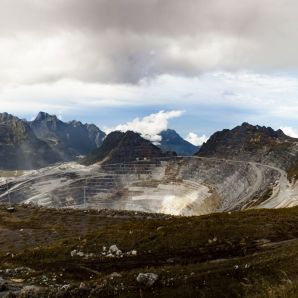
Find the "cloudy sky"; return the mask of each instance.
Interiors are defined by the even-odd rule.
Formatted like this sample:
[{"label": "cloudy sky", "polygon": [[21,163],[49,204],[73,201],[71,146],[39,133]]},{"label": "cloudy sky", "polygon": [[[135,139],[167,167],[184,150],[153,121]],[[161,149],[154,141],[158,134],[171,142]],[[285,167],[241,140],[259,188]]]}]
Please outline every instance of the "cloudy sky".
[{"label": "cloudy sky", "polygon": [[294,0],[182,0],[53,0],[49,1],[31,0],[0,0],[0,96],[1,112],[5,111],[30,119],[40,110],[60,115],[63,120],[77,119],[87,122],[93,122],[105,129],[135,127],[147,134],[156,134],[156,128],[148,128],[147,123],[176,129],[183,136],[195,143],[201,142],[203,135],[208,136],[217,129],[229,128],[246,121],[254,124],[269,125],[275,128],[283,127],[290,135],[298,134],[298,2]]}]

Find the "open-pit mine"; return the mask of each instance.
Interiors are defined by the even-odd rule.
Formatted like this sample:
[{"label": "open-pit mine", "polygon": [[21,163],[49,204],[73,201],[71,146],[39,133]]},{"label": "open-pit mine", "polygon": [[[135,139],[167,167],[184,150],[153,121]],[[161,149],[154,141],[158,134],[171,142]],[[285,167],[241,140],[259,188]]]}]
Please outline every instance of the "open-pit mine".
[{"label": "open-pit mine", "polygon": [[48,207],[61,208],[66,207],[81,208],[131,210],[178,215],[199,215],[222,211],[238,210],[247,208],[268,207],[272,208],[293,206],[297,204],[294,186],[288,181],[286,172],[281,169],[261,163],[200,157],[173,157],[148,160],[139,160],[135,162],[85,166],[74,162],[59,164],[37,170],[18,172],[6,172],[6,177],[2,177],[1,186],[0,201],[15,204],[34,204]]}]

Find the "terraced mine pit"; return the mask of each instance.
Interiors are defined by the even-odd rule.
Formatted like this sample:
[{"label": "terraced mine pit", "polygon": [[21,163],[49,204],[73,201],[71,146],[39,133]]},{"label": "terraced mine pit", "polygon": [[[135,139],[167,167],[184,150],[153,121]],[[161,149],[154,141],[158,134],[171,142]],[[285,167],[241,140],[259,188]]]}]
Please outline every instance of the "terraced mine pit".
[{"label": "terraced mine pit", "polygon": [[[198,215],[221,211],[236,210],[261,206],[282,207],[288,202],[291,206],[296,205],[296,196],[283,170],[274,167],[253,162],[247,162],[209,158],[195,157],[146,160],[130,163],[84,166],[74,163],[67,163],[32,171],[26,171],[20,175],[3,178],[1,183],[0,200],[2,202],[33,204],[50,207],[61,207],[130,210],[179,215]],[[291,203],[285,199],[285,194],[291,199]]]}]

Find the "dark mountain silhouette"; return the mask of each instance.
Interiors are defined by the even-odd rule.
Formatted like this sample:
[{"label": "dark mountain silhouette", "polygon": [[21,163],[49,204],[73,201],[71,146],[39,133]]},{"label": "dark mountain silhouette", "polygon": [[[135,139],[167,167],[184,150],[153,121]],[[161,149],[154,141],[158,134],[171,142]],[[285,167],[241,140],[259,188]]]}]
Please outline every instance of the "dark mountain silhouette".
[{"label": "dark mountain silhouette", "polygon": [[185,140],[174,130],[170,129],[168,129],[161,132],[160,135],[162,138],[160,145],[157,146],[162,149],[162,151],[166,152],[167,151],[173,151],[177,153],[177,155],[182,156],[190,156],[198,152],[199,148],[200,147],[196,146]]},{"label": "dark mountain silhouette", "polygon": [[118,131],[114,131],[107,136],[104,141],[101,147],[95,150],[83,160],[83,164],[92,164],[96,162],[115,163],[129,162],[134,161],[141,159],[148,159],[156,157],[160,157],[170,155],[174,155],[174,153],[163,153],[161,149],[154,145],[149,141],[144,139],[137,133],[131,131],[123,132]]}]

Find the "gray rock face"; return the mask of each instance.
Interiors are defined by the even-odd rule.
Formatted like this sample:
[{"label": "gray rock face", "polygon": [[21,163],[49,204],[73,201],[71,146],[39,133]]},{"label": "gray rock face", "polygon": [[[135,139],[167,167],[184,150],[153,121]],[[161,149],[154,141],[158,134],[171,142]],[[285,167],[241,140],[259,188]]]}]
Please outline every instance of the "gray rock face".
[{"label": "gray rock face", "polygon": [[34,121],[30,122],[30,126],[37,137],[45,142],[58,153],[61,159],[65,161],[72,160],[79,155],[85,155],[89,153],[100,146],[105,135],[98,127],[93,124],[83,124],[78,121],[71,121],[67,123],[60,120],[54,115],[50,115],[44,112],[40,112]]},{"label": "gray rock face", "polygon": [[47,143],[37,138],[27,122],[6,113],[2,113],[0,116],[0,169],[30,169],[43,167],[60,160],[59,156],[51,148]]},{"label": "gray rock face", "polygon": [[158,275],[153,273],[139,273],[139,274],[136,279],[137,281],[137,282],[146,287],[150,287],[154,285],[158,279]]},{"label": "gray rock face", "polygon": [[11,170],[20,170],[41,168],[60,161],[69,161],[73,160],[79,155],[84,155],[89,153],[100,146],[105,134],[92,124],[83,124],[77,121],[72,121],[68,123],[62,122],[55,116],[40,112],[34,121],[30,122],[18,118],[12,115],[5,113],[0,114],[0,169]]},{"label": "gray rock face", "polygon": [[182,138],[175,130],[168,129],[166,130],[161,132],[160,135],[162,139],[159,146],[158,147],[162,149],[162,151],[166,152],[167,151],[173,151],[177,153],[177,155],[182,156],[191,156],[198,152],[199,151],[199,147],[192,144]]},{"label": "gray rock face", "polygon": [[230,159],[245,161],[254,161],[277,166],[284,169],[288,169],[298,157],[298,140],[287,136],[280,130],[276,131],[269,127],[254,126],[244,122],[243,124],[232,129],[231,130],[227,129],[214,133],[205,144],[203,144],[197,156],[212,157]]}]

